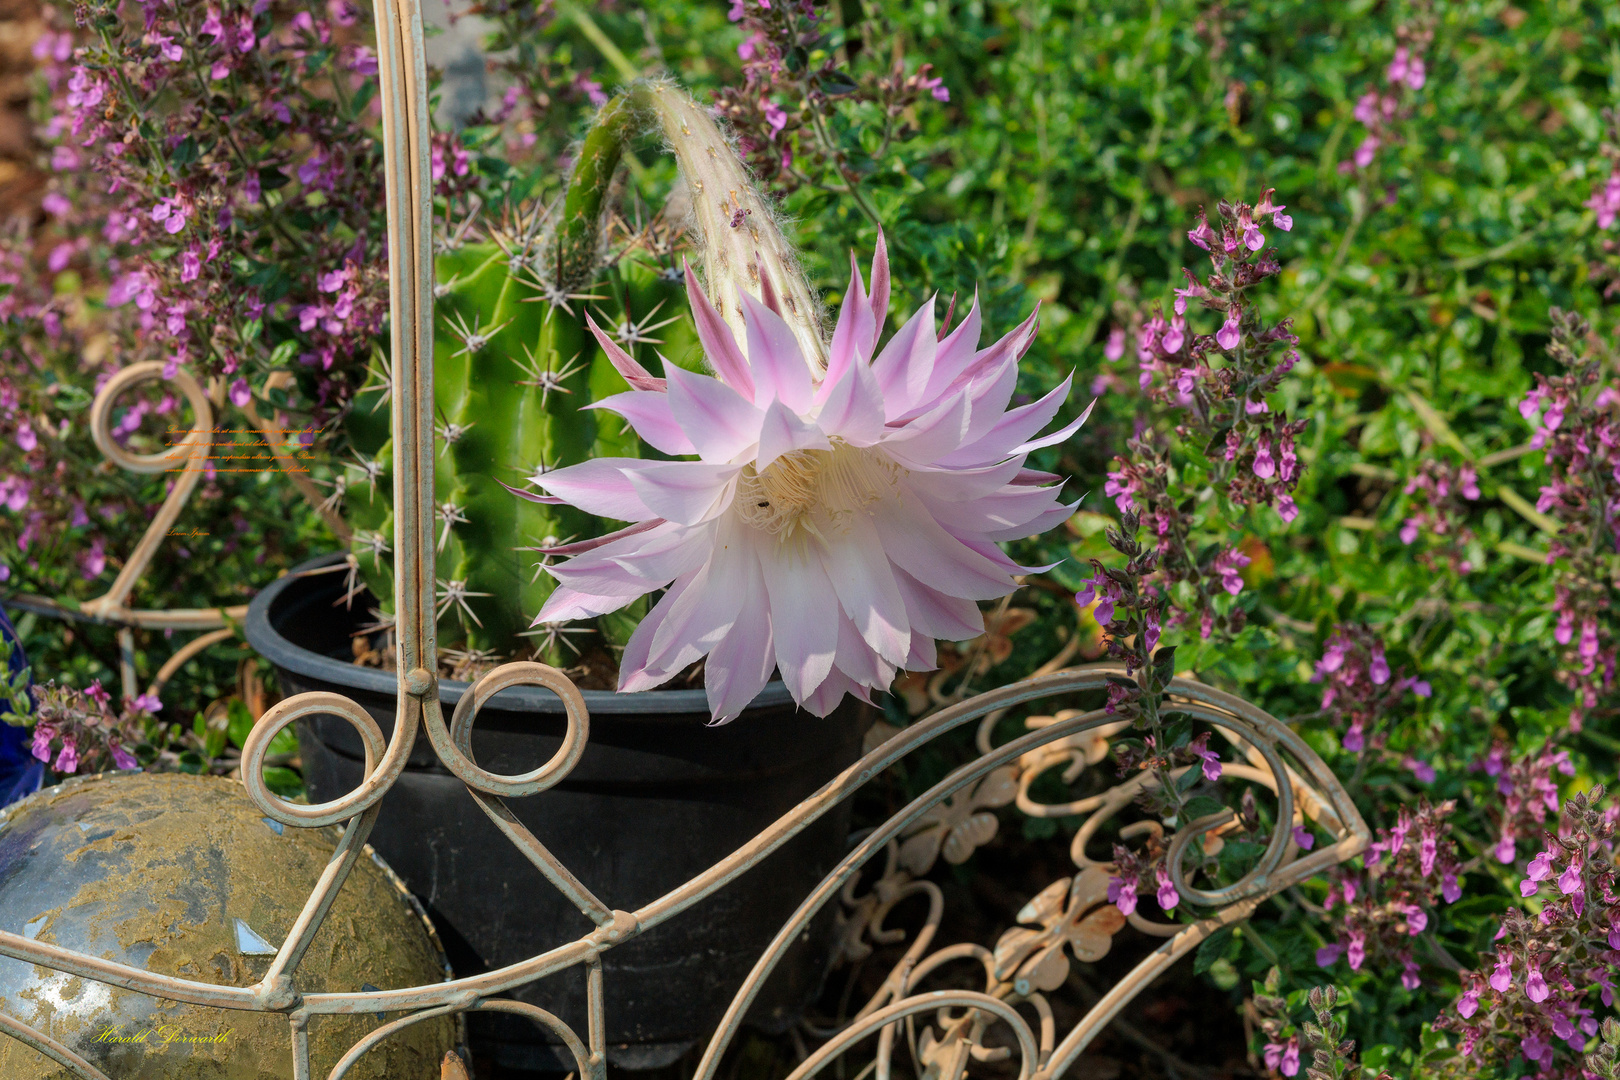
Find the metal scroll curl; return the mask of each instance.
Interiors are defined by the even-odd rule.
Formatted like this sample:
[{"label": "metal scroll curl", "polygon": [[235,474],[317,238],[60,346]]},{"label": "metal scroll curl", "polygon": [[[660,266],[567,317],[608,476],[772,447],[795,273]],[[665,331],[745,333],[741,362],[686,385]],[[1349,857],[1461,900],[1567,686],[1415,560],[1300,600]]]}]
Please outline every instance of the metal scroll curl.
[{"label": "metal scroll curl", "polygon": [[[1153,922],[1107,903],[1109,868],[1088,846],[1154,780],[1146,773],[1078,801],[1040,805],[1030,793],[1037,776],[1060,765],[1071,782],[1104,757],[1121,721],[1104,711],[1069,710],[1026,720],[1028,732],[998,747],[989,742],[995,721],[1011,710],[1104,688],[1109,668],[1050,671],[956,704],[900,730],[720,862],[638,910],[624,911],[597,897],[515,820],[504,800],[542,793],[570,773],[590,736],[582,695],[562,673],[538,663],[503,664],[469,688],[446,723],[435,673],[431,195],[424,42],[419,0],[375,0],[388,210],[392,337],[398,705],[391,738],[351,699],[323,693],[297,695],[265,712],[245,744],[243,772],[249,796],[268,818],[296,828],[342,825],[342,837],[266,975],[252,987],[231,987],[166,976],[0,931],[0,954],[158,998],[225,1009],[281,1013],[287,1017],[294,1080],[311,1080],[307,1025],[318,1014],[404,1012],[353,1045],[327,1076],[339,1080],[372,1048],[410,1026],[450,1012],[515,1012],[557,1034],[576,1061],[581,1080],[606,1080],[604,953],[687,910],[751,869],[896,762],[952,730],[978,722],[980,752],[865,837],[801,904],[747,977],[705,1050],[695,1080],[713,1080],[722,1056],[765,980],[818,911],[836,902],[841,909],[840,957],[853,960],[905,939],[906,931],[887,923],[903,900],[923,896],[929,912],[876,994],[851,1016],[810,1030],[821,1041],[789,1078],[807,1080],[848,1050],[877,1038],[876,1080],[886,1080],[900,1039],[932,1078],[956,1080],[972,1062],[1018,1057],[1020,1080],[1057,1080],[1126,1003],[1210,933],[1246,918],[1264,898],[1363,850],[1369,830],[1327,767],[1291,729],[1238,698],[1187,679],[1174,680],[1166,706],[1223,735],[1243,760],[1227,766],[1233,780],[1260,785],[1275,796],[1273,836],[1255,865],[1237,880],[1200,887],[1183,868],[1196,842],[1207,850],[1233,822],[1229,811],[1186,824],[1168,839],[1169,871],[1180,896],[1207,913],[1188,923]],[[360,853],[385,795],[401,773],[420,726],[442,761],[537,868],[596,925],[589,934],[507,967],[452,981],[391,990],[302,994],[292,978]],[[968,941],[932,950],[944,908],[940,890],[923,877],[939,858],[959,863],[997,831],[995,810],[1014,803],[1027,815],[1085,818],[1070,848],[1075,872],[1037,893],[993,947]],[[365,747],[365,777],[351,793],[317,806],[292,805],[266,788],[259,773],[271,738],[300,715],[339,715],[356,729]],[[546,686],[566,704],[568,732],[554,759],[523,775],[501,776],[482,769],[473,758],[470,735],[481,706],[503,689],[519,685]],[[1102,957],[1126,922],[1163,941],[1068,1031],[1059,1033],[1047,995],[1062,985],[1071,963]],[[545,1010],[495,996],[579,966],[585,969],[588,1027],[583,1037]],[[110,1080],[41,1032],[0,1016],[0,1030],[45,1053],[82,1080]],[[1308,817],[1335,838],[1314,852],[1300,852],[1288,827]],[[972,980],[967,988],[927,989],[923,984],[945,970]],[[877,858],[884,871],[861,892],[863,870]],[[1160,829],[1151,821],[1119,829],[1122,836]],[[199,427],[208,411],[198,387]]]}]

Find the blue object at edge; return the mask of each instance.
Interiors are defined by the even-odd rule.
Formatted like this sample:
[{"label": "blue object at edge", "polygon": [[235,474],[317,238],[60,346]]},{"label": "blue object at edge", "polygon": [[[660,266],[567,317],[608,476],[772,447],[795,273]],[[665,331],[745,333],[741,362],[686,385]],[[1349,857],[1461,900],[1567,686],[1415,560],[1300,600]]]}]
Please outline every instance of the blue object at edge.
[{"label": "blue object at edge", "polygon": [[[0,806],[5,806],[39,790],[44,778],[44,763],[34,758],[31,752],[31,739],[27,729],[0,722]],[[14,675],[27,666],[27,660],[15,629],[2,607],[0,607],[0,633],[11,643],[10,668]]]}]

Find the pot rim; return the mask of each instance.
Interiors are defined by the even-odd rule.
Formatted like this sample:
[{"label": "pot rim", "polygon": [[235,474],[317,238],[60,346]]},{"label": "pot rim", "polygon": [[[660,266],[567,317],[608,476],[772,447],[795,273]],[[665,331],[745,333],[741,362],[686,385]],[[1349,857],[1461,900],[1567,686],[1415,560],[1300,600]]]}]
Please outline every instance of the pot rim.
[{"label": "pot rim", "polygon": [[[396,674],[340,661],[297,645],[281,634],[269,620],[272,607],[285,591],[301,580],[299,574],[340,562],[346,554],[339,552],[316,557],[301,563],[259,592],[250,603],[242,633],[254,651],[277,667],[310,678],[373,694],[397,696],[398,686]],[[654,690],[633,693],[599,690],[580,690],[588,711],[593,716],[599,712],[654,720],[676,714],[709,716],[710,712],[705,689]],[[503,690],[487,707],[502,710],[561,714],[565,711],[561,698],[541,687],[517,686]],[[792,703],[792,697],[782,680],[772,680],[748,706],[749,710]],[[470,686],[469,682],[440,679],[439,696],[441,704],[453,707]]]}]

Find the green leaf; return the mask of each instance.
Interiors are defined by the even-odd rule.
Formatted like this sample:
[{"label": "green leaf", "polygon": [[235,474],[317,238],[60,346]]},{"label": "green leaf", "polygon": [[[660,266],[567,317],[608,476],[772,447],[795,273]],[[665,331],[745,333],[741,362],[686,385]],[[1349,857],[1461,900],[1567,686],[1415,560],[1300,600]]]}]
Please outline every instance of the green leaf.
[{"label": "green leaf", "polygon": [[263,771],[263,779],[266,787],[278,796],[287,799],[297,799],[305,794],[304,783],[299,773],[293,769],[282,767],[266,767]]},{"label": "green leaf", "polygon": [[291,178],[277,167],[268,167],[259,169],[259,174],[261,189],[265,191],[277,190],[291,182]]},{"label": "green leaf", "polygon": [[374,79],[366,79],[355,93],[351,102],[351,114],[356,118],[364,116],[366,109],[376,92],[378,80]]},{"label": "green leaf", "polygon": [[1167,684],[1174,676],[1175,670],[1175,657],[1177,647],[1173,645],[1161,648],[1154,654],[1154,674],[1161,685]]},{"label": "green leaf", "polygon": [[[1228,812],[1228,808],[1218,799],[1205,795],[1200,795],[1188,801],[1183,808],[1183,816],[1186,822],[1191,822],[1215,814]],[[1199,770],[1193,769],[1188,769],[1189,774],[1196,774]]]},{"label": "green leaf", "polygon": [[1236,954],[1238,943],[1234,937],[1231,927],[1223,927],[1202,942],[1195,951],[1194,964],[1194,974],[1206,973],[1217,960],[1228,958],[1229,953]]}]

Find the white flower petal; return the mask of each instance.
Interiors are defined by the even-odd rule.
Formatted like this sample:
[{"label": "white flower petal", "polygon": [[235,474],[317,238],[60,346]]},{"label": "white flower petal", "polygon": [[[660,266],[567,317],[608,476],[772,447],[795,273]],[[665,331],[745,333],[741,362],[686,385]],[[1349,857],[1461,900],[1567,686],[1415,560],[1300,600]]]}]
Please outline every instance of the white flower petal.
[{"label": "white flower petal", "polygon": [[1036,401],[1009,411],[978,440],[970,445],[962,445],[955,452],[941,457],[937,462],[943,465],[972,464],[1001,459],[1020,452],[1019,445],[1041,429],[1054,417],[1067,398],[1072,380],[1072,373],[1059,386]]},{"label": "white flower petal", "polygon": [[642,594],[636,593],[625,595],[601,595],[581,592],[559,585],[546,600],[534,623],[563,622],[595,617],[620,609]]},{"label": "white flower petal", "polygon": [[957,377],[966,371],[977,355],[977,344],[982,332],[981,311],[977,290],[973,302],[964,320],[938,343],[933,369],[919,403],[925,409],[941,398]]},{"label": "white flower petal", "polygon": [[739,564],[736,580],[730,586],[738,591],[741,602],[739,615],[731,630],[710,653],[705,670],[705,682],[711,713],[717,723],[729,722],[748,706],[766,685],[775,666],[775,651],[768,598],[757,559],[750,557]]},{"label": "white flower petal", "polygon": [[892,432],[883,442],[884,450],[907,465],[926,465],[936,461],[959,447],[968,429],[972,414],[970,400],[966,394],[957,394],[930,413]]},{"label": "white flower petal", "polygon": [[1016,529],[1050,511],[1061,496],[1061,488],[1010,486],[999,492],[972,501],[951,501],[935,499],[919,490],[919,496],[931,515],[949,531],[956,535],[984,535]]},{"label": "white flower petal", "polygon": [[847,533],[834,539],[821,550],[821,558],[843,611],[870,648],[896,667],[903,664],[909,649],[911,630],[904,601],[872,522],[864,515],[857,514],[849,521]]},{"label": "white flower petal", "polygon": [[796,412],[802,414],[811,407],[812,393],[810,368],[790,327],[781,317],[739,287],[738,296],[743,306],[749,363],[755,382],[754,405],[763,407],[774,398],[782,401]]},{"label": "white flower petal", "polygon": [[742,602],[742,594],[730,585],[735,576],[738,559],[730,549],[722,549],[693,576],[689,586],[671,607],[650,645],[647,661],[649,667],[673,672],[683,669],[713,649],[732,629],[737,620]]},{"label": "white flower petal", "polygon": [[1077,512],[1080,506],[1080,501],[1073,504],[1059,504],[1045,511],[1041,515],[1019,525],[1000,530],[989,531],[984,534],[985,538],[992,541],[1011,541],[1039,534],[1064,523]]},{"label": "white flower petal", "polygon": [[829,351],[828,369],[816,394],[817,402],[825,400],[831,390],[854,364],[866,362],[870,358],[872,345],[876,335],[876,324],[869,301],[865,295],[855,254],[850,251],[851,279],[838,317]]},{"label": "white flower petal", "polygon": [[762,473],[782,454],[808,449],[829,451],[833,446],[820,428],[803,420],[781,400],[775,400],[766,410],[759,434],[759,445],[754,464],[756,471]]},{"label": "white flower petal", "polygon": [[836,594],[819,559],[802,552],[797,545],[766,542],[757,545],[772,616],[772,626],[778,671],[795,699],[800,702],[827,677],[836,652],[839,612]]},{"label": "white flower petal", "polygon": [[923,584],[940,592],[972,600],[997,599],[1016,587],[1009,573],[947,532],[924,511],[901,504],[888,508],[890,512],[877,514],[873,520],[890,561]]},{"label": "white flower petal", "polygon": [[597,340],[614,367],[633,389],[646,391],[663,392],[665,380],[654,377],[631,356],[601,330],[587,312],[586,317],[587,326]]},{"label": "white flower petal", "polygon": [[800,703],[802,708],[816,716],[825,717],[833,711],[847,694],[870,703],[870,697],[867,689],[834,668],[822,682]]},{"label": "white flower petal", "polygon": [[666,681],[678,672],[648,668],[648,658],[652,642],[672,608],[686,592],[696,574],[675,581],[666,593],[643,619],[632,634],[621,656],[618,690],[622,692],[637,692],[652,688]]},{"label": "white flower petal", "polygon": [[1013,481],[1022,469],[1022,463],[1018,458],[972,468],[943,468],[914,466],[907,480],[908,486],[924,492],[932,498],[944,501],[971,501],[997,493]]},{"label": "white flower petal", "polygon": [[694,446],[697,454],[707,461],[729,462],[757,441],[764,413],[729,386],[719,380],[671,366],[668,370],[668,395],[673,416]]},{"label": "white flower petal", "polygon": [[639,459],[623,458],[599,458],[540,474],[534,481],[537,485],[588,513],[619,521],[642,521],[648,518],[662,516],[648,509],[639,496],[626,471],[627,467],[639,468],[647,464]]},{"label": "white flower petal", "polygon": [[830,436],[842,438],[852,446],[869,447],[882,440],[886,434],[882,397],[870,368],[864,361],[857,361],[846,370],[830,388],[823,385],[827,392],[817,419],[819,427]]},{"label": "white flower petal", "polygon": [[736,478],[742,466],[696,461],[682,462],[638,462],[639,468],[625,470],[636,493],[644,505],[662,518],[684,525],[695,525],[716,515],[729,506]]},{"label": "white flower petal", "polygon": [[675,418],[667,393],[641,390],[632,390],[582,405],[581,409],[605,409],[624,417],[643,440],[662,452],[673,455],[696,454],[697,450]]},{"label": "white flower petal", "polygon": [[890,299],[890,271],[885,236],[880,226],[875,245],[870,275],[870,288],[867,293],[868,304],[874,316],[873,340],[865,345],[865,355],[871,355],[876,349],[876,343],[883,331]]},{"label": "white flower petal", "polygon": [[699,339],[710,365],[723,382],[749,400],[753,400],[755,392],[752,374],[731,330],[700,288],[690,267],[683,261],[686,289]]},{"label": "white flower petal", "polygon": [[[930,588],[903,571],[896,568],[895,579],[905,601],[908,619],[913,627],[913,650],[925,641],[929,643],[929,653],[934,640],[959,641],[969,640],[985,632],[983,613],[974,602]],[[908,658],[907,669],[918,670],[912,658]],[[921,669],[934,667],[931,661]]]},{"label": "white flower petal", "polygon": [[1048,446],[1061,444],[1073,436],[1085,423],[1095,405],[1095,399],[1079,417],[1058,431],[1023,443],[1014,448],[1014,453],[1023,454]]},{"label": "white flower petal", "polygon": [[[931,637],[918,633],[913,635],[911,652],[904,667],[907,671],[929,671],[938,667],[936,641]],[[953,638],[949,640],[970,640],[967,638]],[[980,621],[982,627],[982,615]]]},{"label": "white flower petal", "polygon": [[[847,617],[839,619],[839,631],[833,671],[841,673],[856,684],[877,689],[886,689],[893,681],[898,663],[888,663],[876,654],[852,621]],[[906,634],[906,647],[901,657],[902,662],[909,651],[910,635]]]},{"label": "white flower petal", "polygon": [[547,566],[547,571],[562,584],[578,591],[599,593],[603,595],[639,595],[668,584],[676,578],[693,571],[703,564],[713,544],[713,527],[688,528],[668,523],[651,534],[628,537],[560,564]]},{"label": "white flower petal", "polygon": [[872,368],[883,396],[886,416],[891,420],[905,415],[919,402],[932,370],[938,342],[934,330],[934,299],[930,298],[901,328],[873,361]]}]

